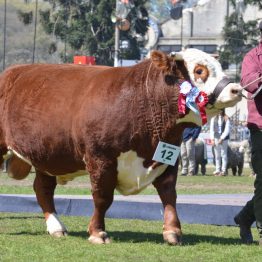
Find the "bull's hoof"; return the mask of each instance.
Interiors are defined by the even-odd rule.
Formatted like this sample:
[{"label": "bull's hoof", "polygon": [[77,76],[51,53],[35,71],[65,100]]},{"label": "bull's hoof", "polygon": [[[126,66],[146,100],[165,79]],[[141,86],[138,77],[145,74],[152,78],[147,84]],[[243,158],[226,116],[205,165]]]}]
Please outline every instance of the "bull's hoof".
[{"label": "bull's hoof", "polygon": [[91,235],[88,239],[89,242],[93,244],[109,244],[111,242],[108,236],[107,237],[107,233],[103,231],[102,231],[98,233],[98,236]]},{"label": "bull's hoof", "polygon": [[174,231],[170,231],[172,230],[163,232],[163,235],[164,241],[170,245],[182,245],[182,238],[181,234],[179,234]]},{"label": "bull's hoof", "polygon": [[55,232],[51,233],[53,234],[49,234],[53,237],[58,238],[65,237],[69,234],[68,233],[67,231],[57,231]]}]

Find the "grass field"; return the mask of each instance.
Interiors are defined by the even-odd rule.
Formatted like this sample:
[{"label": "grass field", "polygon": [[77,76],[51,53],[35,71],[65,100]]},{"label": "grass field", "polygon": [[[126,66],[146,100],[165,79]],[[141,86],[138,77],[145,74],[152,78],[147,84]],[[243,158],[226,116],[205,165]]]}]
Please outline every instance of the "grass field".
[{"label": "grass field", "polygon": [[[230,173],[225,177],[216,177],[212,175],[213,169],[212,167],[207,169],[207,175],[205,176],[199,175],[191,177],[189,176],[181,176],[179,173],[177,184],[177,190],[178,194],[214,194],[237,193],[253,193],[253,188],[254,178],[249,176],[250,173],[247,167],[244,171],[244,176],[234,176]],[[9,178],[6,173],[0,173],[0,194],[34,194],[32,185],[35,174],[31,173],[26,179],[19,181]],[[86,195],[90,194],[90,185],[88,176],[82,176],[84,177],[79,177],[64,186],[58,186],[56,190],[56,194],[82,195]],[[149,186],[148,188],[141,192],[141,194],[156,194],[156,190],[153,186]]]},{"label": "grass field", "polygon": [[[154,221],[129,220],[113,219],[106,219],[107,231],[113,242],[109,245],[92,245],[87,242],[87,236],[86,229],[89,218],[85,217],[61,217],[71,233],[65,238],[59,239],[55,239],[46,234],[44,222],[41,215],[35,214],[23,214],[1,213],[0,222],[0,261],[17,261],[22,262],[37,261],[58,261],[69,262],[73,261],[104,262],[111,261],[115,262],[130,261],[153,262],[158,261],[169,262],[169,261],[176,262],[183,261],[197,262],[204,261],[213,262],[244,261],[257,262],[261,261],[262,253],[262,248],[255,244],[248,246],[240,244],[238,235],[239,231],[237,227],[216,226],[206,225],[183,225],[183,245],[174,247],[163,243],[161,231],[162,223]],[[252,229],[255,237],[257,235],[254,228]]]},{"label": "grass field", "polygon": [[[88,243],[86,230],[90,217],[61,217],[69,231],[69,236],[61,239],[55,239],[46,234],[44,220],[41,214],[19,213],[1,213],[0,220],[0,262],[11,261],[27,262],[31,261],[42,262],[59,261],[63,262],[72,261],[105,262],[109,261],[120,262],[124,261],[159,262],[175,262],[184,261],[197,262],[206,261],[210,262],[261,261],[262,253],[262,248],[255,244],[248,246],[242,245],[239,240],[239,229],[235,227],[206,225],[193,225],[183,224],[183,245],[175,247],[164,244],[162,238],[162,221],[150,221],[119,219],[106,219],[107,231],[112,240],[112,244],[99,246]],[[199,175],[192,177],[179,176],[177,186],[178,194],[188,194],[253,193],[254,178],[249,176],[249,172],[247,168],[242,177],[235,176],[216,177],[212,175],[213,168],[209,168],[206,176]],[[34,194],[32,185],[35,174],[31,174],[25,180],[17,181],[9,178],[6,173],[0,173],[0,193],[11,193]],[[55,194],[90,194],[90,185],[88,177],[81,177],[65,186],[58,186]],[[151,186],[141,194],[156,194],[155,189]],[[254,237],[256,241],[258,236],[255,228],[253,228]]]}]

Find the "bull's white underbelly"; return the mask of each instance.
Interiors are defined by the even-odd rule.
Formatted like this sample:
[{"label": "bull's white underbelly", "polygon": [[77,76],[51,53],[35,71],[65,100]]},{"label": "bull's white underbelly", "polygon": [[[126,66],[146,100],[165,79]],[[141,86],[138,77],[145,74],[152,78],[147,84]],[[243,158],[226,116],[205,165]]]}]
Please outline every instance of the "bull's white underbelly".
[{"label": "bull's white underbelly", "polygon": [[[121,153],[117,160],[118,164],[117,168],[118,174],[117,184],[116,188],[121,194],[125,195],[136,194],[140,192],[149,185],[159,176],[164,172],[168,165],[162,165],[158,166],[153,169],[151,166],[147,168],[144,167],[143,164],[144,159],[137,156],[137,153],[133,151],[129,151],[124,153]],[[84,170],[76,171],[78,172],[57,176],[57,183],[63,185],[70,181],[79,176],[88,175],[88,173]],[[10,148],[8,149],[21,159],[26,162],[32,164],[16,151]],[[46,172],[49,175],[53,175],[52,173]],[[10,152],[10,156],[12,155]]]},{"label": "bull's white underbelly", "polygon": [[[118,164],[117,169],[118,173],[116,190],[120,193],[124,195],[136,194],[140,192],[149,185],[160,175],[164,172],[168,165],[162,165],[152,169],[152,167],[146,168],[143,165],[144,159],[137,156],[137,153],[133,151],[129,151],[125,153],[121,153],[117,160]],[[73,180],[75,177],[88,174],[84,171],[78,171],[78,172],[60,176],[57,177],[57,184],[65,184],[69,181]]]},{"label": "bull's white underbelly", "polygon": [[151,168],[153,167],[145,168],[143,164],[144,159],[137,156],[137,153],[133,151],[129,151],[125,153],[122,153],[118,158],[118,181],[116,189],[122,194],[124,195],[137,194],[150,184],[159,176],[164,172],[168,165],[161,165],[153,169]]}]

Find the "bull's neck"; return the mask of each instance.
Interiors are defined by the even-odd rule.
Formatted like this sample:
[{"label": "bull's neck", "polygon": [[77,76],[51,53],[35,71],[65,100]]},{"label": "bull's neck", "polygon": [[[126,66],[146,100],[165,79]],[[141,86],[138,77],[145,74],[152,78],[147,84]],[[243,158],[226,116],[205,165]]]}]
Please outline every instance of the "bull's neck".
[{"label": "bull's neck", "polygon": [[166,140],[170,132],[176,124],[176,119],[178,119],[178,109],[177,105],[178,97],[178,90],[177,86],[170,86],[165,83],[164,76],[161,71],[154,69],[154,67],[149,64],[148,67],[143,70],[143,76],[140,82],[140,87],[139,104],[139,111],[137,115],[139,121],[142,125],[144,130],[147,130],[147,133],[151,136],[153,141]]}]

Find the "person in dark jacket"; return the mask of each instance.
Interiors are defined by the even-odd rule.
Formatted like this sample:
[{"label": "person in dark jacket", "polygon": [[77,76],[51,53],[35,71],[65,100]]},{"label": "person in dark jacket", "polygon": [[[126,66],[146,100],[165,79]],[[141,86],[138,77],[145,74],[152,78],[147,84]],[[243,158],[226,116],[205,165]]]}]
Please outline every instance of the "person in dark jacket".
[{"label": "person in dark jacket", "polygon": [[262,160],[261,162],[262,156],[262,91],[259,90],[262,85],[262,20],[259,25],[259,28],[261,36],[260,42],[257,47],[250,50],[245,56],[242,63],[241,80],[241,84],[248,93],[248,114],[247,125],[250,131],[251,147],[252,148],[251,155],[251,160],[254,171],[256,174],[256,178],[254,184],[255,189],[253,198],[249,201],[246,204],[243,208],[234,218],[235,222],[240,226],[240,236],[243,243],[249,244],[253,242],[253,237],[251,231],[251,226],[255,221],[259,236],[259,244],[262,245]]},{"label": "person in dark jacket", "polygon": [[196,126],[198,127],[189,128],[185,128],[183,134],[181,148],[181,161],[182,169],[181,174],[184,175],[195,175],[195,143],[201,131],[201,127]]}]

